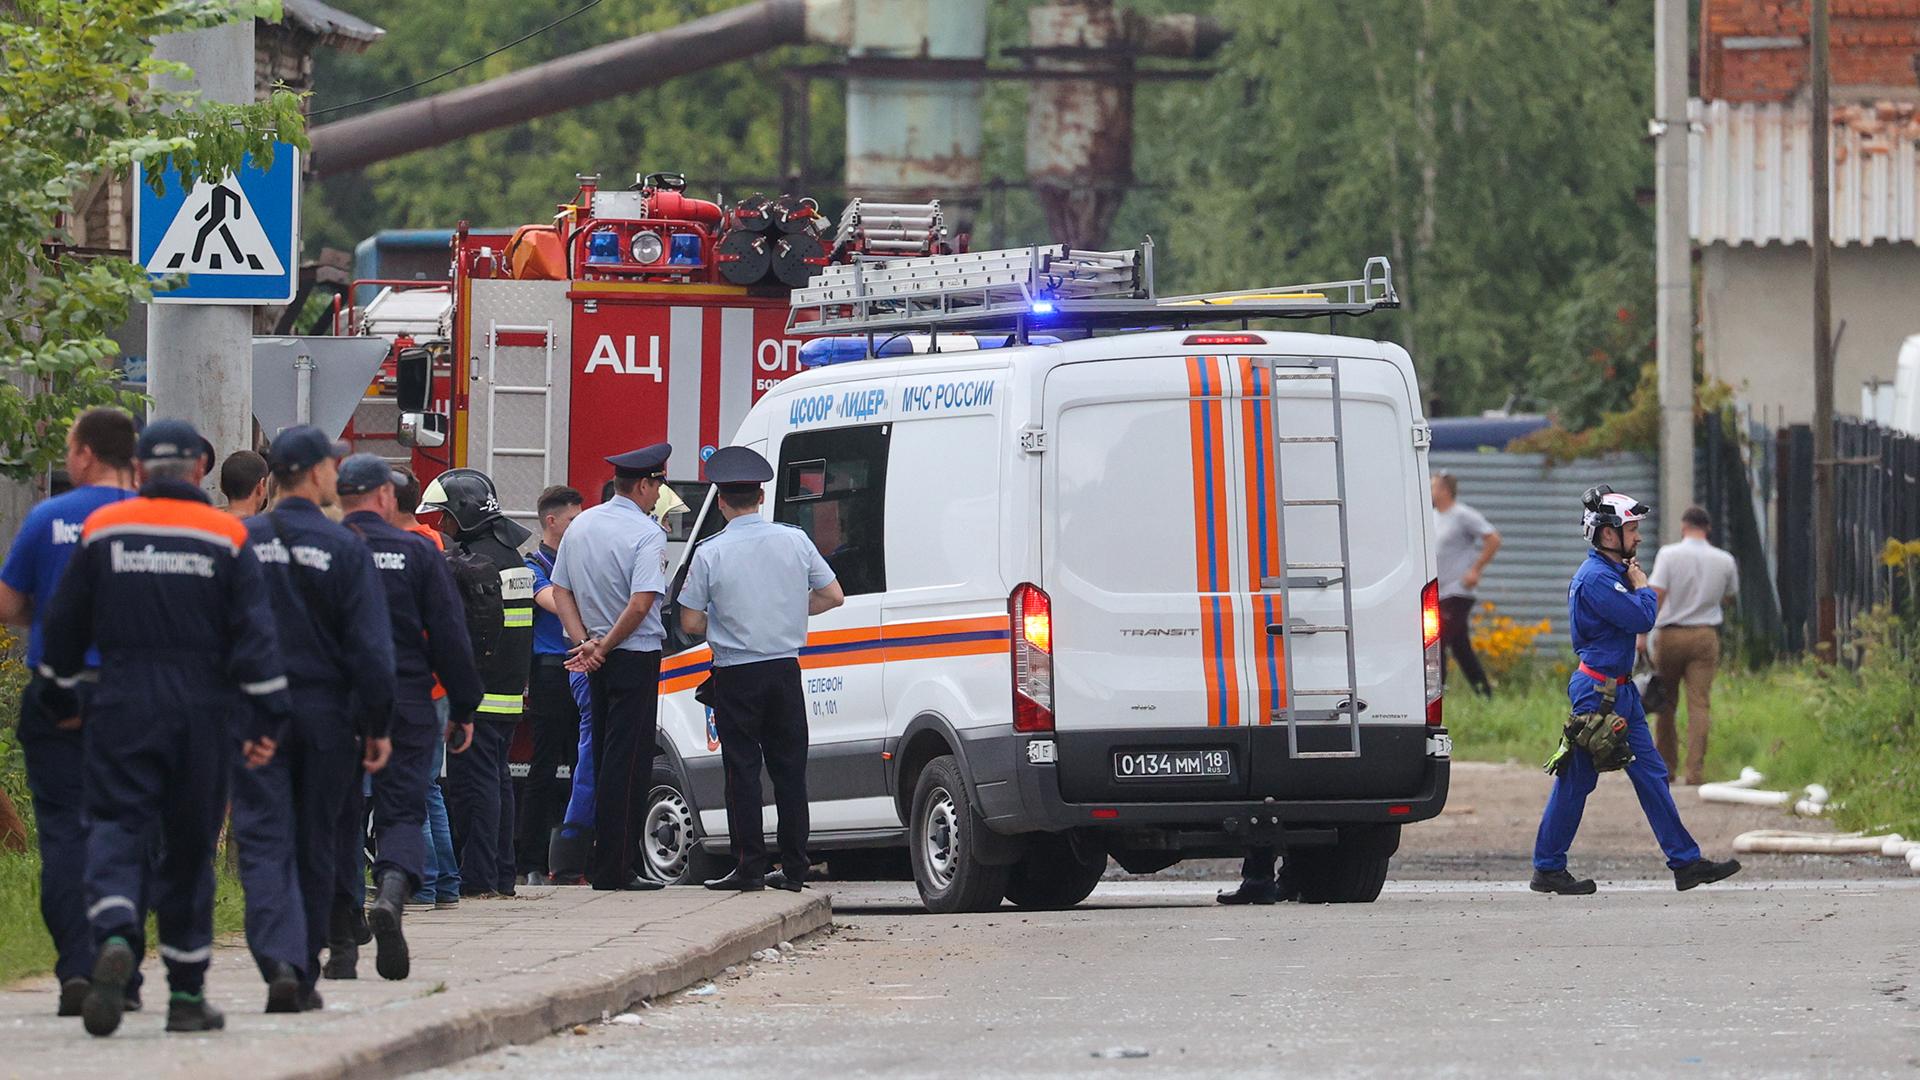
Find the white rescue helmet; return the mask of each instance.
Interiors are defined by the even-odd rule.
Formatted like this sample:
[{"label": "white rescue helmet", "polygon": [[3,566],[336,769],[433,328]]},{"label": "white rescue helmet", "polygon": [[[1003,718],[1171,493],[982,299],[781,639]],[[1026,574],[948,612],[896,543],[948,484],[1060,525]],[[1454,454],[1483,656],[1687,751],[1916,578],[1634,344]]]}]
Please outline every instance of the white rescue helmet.
[{"label": "white rescue helmet", "polygon": [[1627,524],[1644,520],[1651,514],[1651,508],[1627,495],[1613,491],[1608,485],[1602,484],[1588,489],[1583,496],[1583,529],[1589,543],[1597,547],[1597,536],[1602,528],[1622,528]]}]

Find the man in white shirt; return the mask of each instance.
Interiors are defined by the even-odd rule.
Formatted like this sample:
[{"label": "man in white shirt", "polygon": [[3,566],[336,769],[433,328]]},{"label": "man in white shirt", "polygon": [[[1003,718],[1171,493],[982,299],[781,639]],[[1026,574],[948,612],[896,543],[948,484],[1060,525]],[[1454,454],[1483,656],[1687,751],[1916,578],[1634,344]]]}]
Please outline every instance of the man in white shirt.
[{"label": "man in white shirt", "polygon": [[[1652,657],[1658,676],[1672,687],[1684,682],[1687,702],[1688,748],[1683,776],[1687,785],[1701,784],[1710,723],[1710,690],[1719,660],[1723,602],[1736,594],[1739,582],[1736,562],[1730,554],[1708,543],[1712,520],[1704,509],[1693,505],[1682,516],[1682,541],[1659,549],[1650,581],[1661,601],[1651,642]],[[1670,767],[1676,762],[1678,694],[1667,711],[1654,717],[1655,740],[1660,755]]]},{"label": "man in white shirt", "polygon": [[1457,478],[1444,470],[1431,477],[1431,493],[1434,518],[1443,656],[1450,651],[1472,688],[1484,696],[1491,694],[1491,687],[1471,643],[1471,612],[1483,571],[1501,547],[1501,537],[1487,519],[1475,509],[1457,499]]}]

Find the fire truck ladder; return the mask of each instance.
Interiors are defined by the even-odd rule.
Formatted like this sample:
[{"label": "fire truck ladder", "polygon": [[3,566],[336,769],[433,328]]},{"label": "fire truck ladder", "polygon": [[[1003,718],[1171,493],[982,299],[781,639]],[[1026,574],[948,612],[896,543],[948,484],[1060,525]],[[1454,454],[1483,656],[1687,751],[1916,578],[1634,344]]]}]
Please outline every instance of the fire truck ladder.
[{"label": "fire truck ladder", "polygon": [[1081,330],[1160,327],[1181,328],[1197,323],[1364,314],[1400,305],[1386,258],[1370,258],[1357,279],[1161,298],[1154,290],[1153,244],[1149,237],[1138,248],[1104,251],[1070,249],[1056,245],[909,258],[855,255],[852,262],[828,266],[806,287],[792,291],[788,332],[811,334],[867,334],[976,330],[1010,332],[1023,342],[1030,331]]},{"label": "fire truck ladder", "polygon": [[[551,322],[538,325],[503,325],[490,320],[488,324],[487,409],[487,473],[498,484],[496,461],[501,458],[539,458],[542,463],[542,487],[552,484],[553,462],[549,449],[552,445],[554,424],[552,391],[556,342],[554,326]],[[502,396],[539,397],[542,407],[542,426],[541,445],[537,447],[512,447],[499,445],[500,419],[498,405]],[[499,355],[502,336],[539,336],[544,353],[544,379],[536,385],[501,384],[498,379]],[[537,510],[503,510],[507,517],[538,520]],[[526,347],[510,341],[504,347]]]},{"label": "fire truck ladder", "polygon": [[[1286,723],[1289,757],[1297,759],[1356,758],[1360,757],[1360,715],[1352,585],[1347,486],[1344,453],[1340,361],[1336,358],[1267,357],[1254,360],[1269,373],[1271,391],[1267,407],[1275,444],[1270,497],[1275,508],[1281,575],[1261,578],[1261,590],[1277,590],[1282,598],[1280,622],[1267,625],[1267,634],[1281,637],[1286,688],[1283,706],[1271,713],[1272,720]],[[1285,446],[1328,445],[1333,449],[1335,497],[1329,498],[1286,498],[1284,482]],[[1289,562],[1287,520],[1290,510],[1334,509],[1337,520],[1338,561]],[[1296,680],[1295,638],[1320,634],[1339,634],[1344,643],[1345,686],[1301,687]],[[1326,382],[1331,416],[1329,434],[1285,434],[1280,408],[1283,401],[1300,402],[1301,397],[1283,397],[1278,390],[1283,383]],[[1337,623],[1311,623],[1293,616],[1295,590],[1327,589],[1337,584],[1340,590],[1342,619]],[[1349,738],[1346,750],[1300,750],[1299,725],[1304,721],[1339,721],[1344,713]],[[1328,710],[1306,710],[1297,706],[1301,697],[1337,699],[1338,704]]]}]

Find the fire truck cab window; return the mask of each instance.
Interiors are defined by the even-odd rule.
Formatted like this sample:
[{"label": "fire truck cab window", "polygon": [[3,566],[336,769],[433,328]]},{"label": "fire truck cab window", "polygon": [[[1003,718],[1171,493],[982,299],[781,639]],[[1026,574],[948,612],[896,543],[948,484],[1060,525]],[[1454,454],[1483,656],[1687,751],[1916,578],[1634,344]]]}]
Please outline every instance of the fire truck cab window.
[{"label": "fire truck cab window", "polygon": [[886,590],[883,539],[887,458],[891,425],[874,425],[800,433],[788,436],[781,445],[775,520],[803,529],[829,563],[848,597]]}]

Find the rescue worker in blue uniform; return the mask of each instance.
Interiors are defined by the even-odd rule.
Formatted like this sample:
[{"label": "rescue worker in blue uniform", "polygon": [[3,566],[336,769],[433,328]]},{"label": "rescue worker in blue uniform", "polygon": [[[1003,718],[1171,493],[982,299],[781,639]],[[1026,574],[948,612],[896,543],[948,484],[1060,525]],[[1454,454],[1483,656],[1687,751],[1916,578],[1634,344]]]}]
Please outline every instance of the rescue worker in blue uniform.
[{"label": "rescue worker in blue uniform", "polygon": [[[1655,746],[1636,687],[1630,682],[1637,636],[1653,629],[1659,599],[1635,560],[1641,522],[1651,513],[1649,507],[1599,484],[1583,496],[1583,529],[1592,549],[1571,580],[1569,591],[1569,627],[1580,662],[1567,687],[1573,715],[1596,713],[1603,707],[1605,684],[1614,683],[1613,711],[1626,720],[1630,760],[1624,767],[1673,874],[1677,889],[1682,891],[1729,877],[1741,868],[1736,860],[1706,860],[1680,819],[1668,785],[1668,771]],[[1595,762],[1587,750],[1574,746],[1558,771],[1537,835],[1530,888],[1536,892],[1581,895],[1597,891],[1593,879],[1577,879],[1566,869],[1567,854],[1579,826],[1586,800],[1599,779]]]},{"label": "rescue worker in blue uniform", "polygon": [[[199,486],[208,466],[201,437],[183,421],[157,420],[137,441],[139,496],[93,512],[47,614],[41,673],[64,692],[79,684],[91,647],[100,653],[98,682],[84,715],[87,811],[90,818],[86,887],[96,955],[81,1013],[88,1033],[103,1037],[118,1029],[144,938],[145,906],[139,901],[156,827],[162,851],[152,884],[161,953],[171,990],[166,1029],[181,1032],[218,1030],[225,1019],[203,996],[212,947],[215,851],[238,728],[240,753],[255,769],[269,764],[292,705],[265,581],[241,523],[213,508]],[[72,702],[55,703],[55,714],[74,716]]]},{"label": "rescue worker in blue uniform", "polygon": [[448,557],[470,567],[485,566],[496,574],[501,615],[499,627],[489,627],[487,648],[474,650],[484,691],[476,713],[472,743],[465,752],[448,760],[450,821],[460,859],[463,894],[468,899],[515,893],[516,867],[513,839],[516,821],[508,759],[510,736],[524,713],[524,696],[532,663],[533,577],[518,549],[532,533],[504,515],[491,479],[478,470],[459,468],[440,474],[425,490],[417,513],[439,512],[438,528],[448,539]]},{"label": "rescue worker in blue uniform", "polygon": [[665,469],[672,447],[664,442],[605,459],[615,467],[615,497],[575,517],[557,551],[551,597],[572,651],[566,667],[588,674],[595,815],[594,855],[588,876],[594,890],[645,891],[663,887],[663,883],[634,873],[641,805],[649,788],[656,735],[659,671],[664,634],[660,611],[666,588],[666,532],[651,515],[665,481]]},{"label": "rescue worker in blue uniform", "polygon": [[[376,896],[366,915],[377,947],[376,968],[383,978],[399,980],[410,974],[410,956],[401,925],[405,905],[422,883],[426,858],[424,824],[435,744],[454,728],[466,728],[471,739],[470,717],[483,695],[453,575],[433,542],[394,526],[396,477],[386,460],[364,452],[348,458],[341,465],[337,487],[344,516],[342,524],[367,542],[386,595],[395,660],[397,692],[391,735],[392,753],[385,768],[372,777],[373,819],[378,855],[372,869]],[[446,689],[450,720],[443,728],[431,698],[436,677]],[[361,818],[358,813],[338,823],[338,828],[357,833]],[[359,874],[361,861],[356,850],[352,873]]]},{"label": "rescue worker in blue uniform", "polygon": [[[339,819],[362,770],[378,773],[390,756],[389,730],[394,697],[394,663],[386,600],[366,541],[325,516],[321,508],[335,502],[338,462],[346,448],[310,425],[283,430],[270,445],[267,458],[281,496],[273,509],[246,520],[250,545],[265,574],[296,712],[273,768],[249,773],[235,785],[234,816],[240,875],[246,890],[248,942],[269,982],[269,1012],[319,1009],[320,952],[330,944],[332,926],[359,913],[343,911],[334,903]],[[297,969],[299,992],[288,1009],[282,963]]]},{"label": "rescue worker in blue uniform", "polygon": [[[707,479],[718,487],[718,506],[727,524],[695,550],[679,597],[681,626],[689,635],[705,636],[712,651],[711,704],[722,748],[729,834],[738,865],[724,877],[705,883],[709,889],[751,891],[769,886],[798,892],[808,877],[807,717],[798,656],[805,643],[809,616],[840,607],[845,598],[833,570],[805,532],[761,516],[765,483],[775,476],[770,463],[749,447],[724,447],[706,462]],[[761,779],[763,764],[774,788],[781,869],[768,875]]]},{"label": "rescue worker in blue uniform", "polygon": [[[88,824],[84,804],[84,760],[81,715],[55,716],[45,705],[52,682],[37,673],[44,649],[45,612],[79,542],[84,521],[96,509],[133,497],[133,458],[137,435],[132,417],[120,409],[89,410],[75,421],[67,436],[66,467],[73,489],[39,503],[28,513],[0,569],[0,621],[30,627],[25,660],[31,677],[21,693],[17,738],[23,754],[40,858],[40,909],[56,951],[54,974],[61,989],[57,1015],[79,1017],[94,959],[84,889]],[[137,972],[128,994],[129,1008],[137,1001]],[[88,668],[98,668],[98,654],[89,652]],[[87,692],[81,684],[81,713]]]}]

